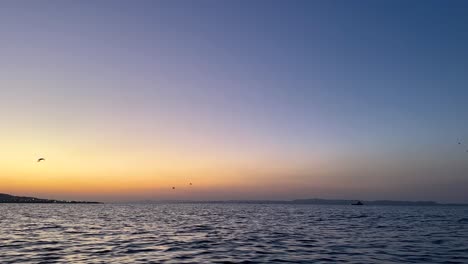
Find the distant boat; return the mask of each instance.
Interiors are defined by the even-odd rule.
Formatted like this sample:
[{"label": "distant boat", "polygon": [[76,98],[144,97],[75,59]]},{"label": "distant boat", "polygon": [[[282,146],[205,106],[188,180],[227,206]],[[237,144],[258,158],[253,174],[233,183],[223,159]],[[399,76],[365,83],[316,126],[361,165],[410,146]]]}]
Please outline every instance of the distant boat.
[{"label": "distant boat", "polygon": [[353,203],[350,205],[362,205],[364,204],[360,201],[355,202],[357,203]]}]

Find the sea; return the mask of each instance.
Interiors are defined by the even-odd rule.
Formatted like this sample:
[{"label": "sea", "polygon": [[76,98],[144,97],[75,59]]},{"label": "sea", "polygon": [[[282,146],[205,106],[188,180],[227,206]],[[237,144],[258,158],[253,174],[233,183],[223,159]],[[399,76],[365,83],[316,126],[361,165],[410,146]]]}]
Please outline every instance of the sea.
[{"label": "sea", "polygon": [[153,204],[0,204],[0,263],[204,263],[468,263],[468,207],[445,206],[372,206],[251,204],[200,204],[157,203]]}]

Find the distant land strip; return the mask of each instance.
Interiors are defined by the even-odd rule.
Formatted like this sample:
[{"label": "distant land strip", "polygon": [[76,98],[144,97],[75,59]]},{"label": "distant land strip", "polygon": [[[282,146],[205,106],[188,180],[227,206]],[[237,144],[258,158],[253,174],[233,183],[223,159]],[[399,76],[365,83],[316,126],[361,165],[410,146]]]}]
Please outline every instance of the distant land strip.
[{"label": "distant land strip", "polygon": [[[281,200],[149,200],[129,202],[130,203],[168,203],[191,204],[197,203],[198,204],[282,204],[299,205],[303,204],[330,205],[350,205],[360,201],[365,205],[406,206],[468,206],[468,204],[456,203],[440,203],[433,201],[407,201],[385,200],[380,200],[370,201],[353,199],[324,199],[315,198],[311,199]],[[102,202],[90,201],[74,201],[58,200],[29,197],[16,196],[7,194],[0,193],[0,203],[37,203],[60,204],[99,204]]]},{"label": "distant land strip", "polygon": [[50,203],[60,204],[99,204],[99,202],[89,201],[71,201],[61,200],[43,199],[31,197],[27,197],[15,196],[7,194],[4,194],[0,193],[0,203],[45,203],[52,204]]},{"label": "distant land strip", "polygon": [[137,203],[183,203],[188,204],[192,203],[213,204],[287,204],[298,205],[305,204],[328,205],[351,205],[357,201],[361,201],[365,205],[374,205],[397,206],[468,206],[468,204],[456,203],[440,203],[433,201],[406,201],[384,200],[367,201],[363,200],[339,199],[321,199],[316,198],[312,199],[307,199],[285,200],[215,200],[211,201],[207,200],[166,200],[156,201],[152,200],[140,201]]}]

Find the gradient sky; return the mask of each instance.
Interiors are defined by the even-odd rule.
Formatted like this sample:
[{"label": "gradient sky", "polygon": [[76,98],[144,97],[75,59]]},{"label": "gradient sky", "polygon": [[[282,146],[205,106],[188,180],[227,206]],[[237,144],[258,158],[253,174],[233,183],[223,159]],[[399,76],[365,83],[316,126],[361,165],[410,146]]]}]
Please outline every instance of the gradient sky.
[{"label": "gradient sky", "polygon": [[[468,17],[468,1],[110,1],[15,1],[0,1],[0,192],[63,199],[96,199],[104,201],[151,199],[287,199],[321,197],[326,198],[419,200],[435,200],[445,202],[468,202]],[[46,162],[37,164],[37,157],[46,157]],[[465,145],[457,145],[458,137]]]}]

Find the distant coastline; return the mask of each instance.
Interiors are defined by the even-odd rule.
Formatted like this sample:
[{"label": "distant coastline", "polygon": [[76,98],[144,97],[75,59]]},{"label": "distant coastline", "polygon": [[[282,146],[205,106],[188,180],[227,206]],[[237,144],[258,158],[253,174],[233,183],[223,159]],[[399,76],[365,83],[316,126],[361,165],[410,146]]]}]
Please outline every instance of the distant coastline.
[{"label": "distant coastline", "polygon": [[27,197],[17,196],[6,194],[4,194],[0,193],[0,203],[42,203],[53,204],[51,203],[60,204],[99,204],[99,202],[89,201],[70,201],[62,200],[44,199],[32,197]]},{"label": "distant coastline", "polygon": [[[163,203],[186,204],[264,204],[275,204],[304,205],[350,205],[360,200],[364,205],[373,206],[454,206],[468,206],[468,204],[458,203],[440,203],[433,201],[409,201],[387,200],[368,200],[370,201],[354,199],[327,199],[314,198],[310,199],[280,200],[153,200],[133,201],[127,203]],[[15,196],[13,195],[0,193],[0,203],[35,203],[58,204],[101,204],[101,202],[91,201],[72,201],[62,200],[46,199],[31,197]]]},{"label": "distant coastline", "polygon": [[[211,201],[207,200],[165,200],[157,201],[151,200],[141,201],[138,203],[183,203],[188,204],[193,203],[216,204],[285,204],[298,205],[305,204],[328,205],[350,205],[359,200],[355,199],[324,199],[315,198],[311,199],[282,200],[215,200]],[[458,203],[440,203],[433,201],[407,201],[385,200],[376,200],[372,201],[360,200],[364,205],[395,206],[468,206],[468,204]]]}]

